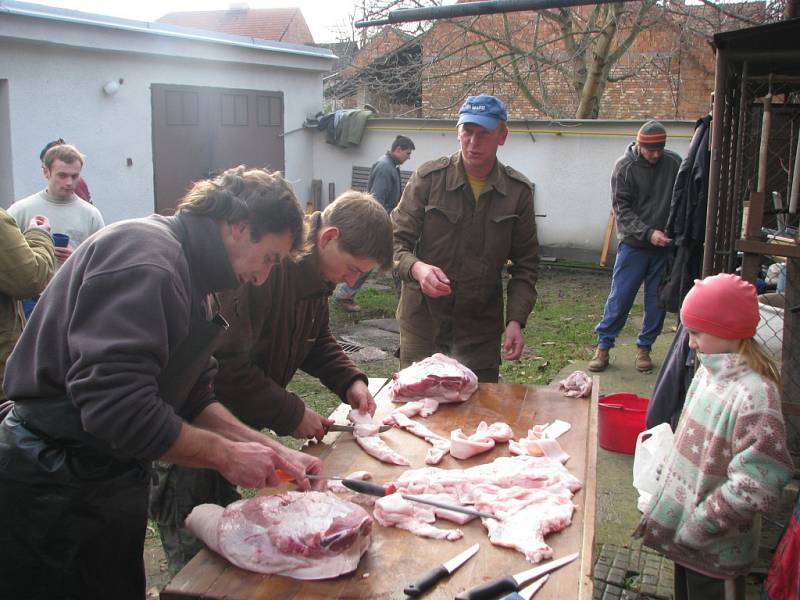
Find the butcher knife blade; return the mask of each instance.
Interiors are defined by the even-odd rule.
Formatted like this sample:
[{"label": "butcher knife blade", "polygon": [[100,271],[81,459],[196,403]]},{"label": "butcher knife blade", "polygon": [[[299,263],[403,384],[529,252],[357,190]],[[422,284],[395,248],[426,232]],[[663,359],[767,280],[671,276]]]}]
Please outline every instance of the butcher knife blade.
[{"label": "butcher knife blade", "polygon": [[505,597],[503,600],[531,600],[538,591],[546,582],[549,577],[548,573],[532,584],[518,592],[514,592]]},{"label": "butcher knife blade", "polygon": [[466,591],[456,596],[456,600],[479,600],[495,598],[499,593],[518,591],[532,581],[573,561],[578,557],[580,553],[574,553],[519,573],[515,575],[499,578]]},{"label": "butcher knife blade", "polygon": [[420,577],[412,584],[404,588],[404,592],[407,596],[416,597],[420,596],[426,591],[434,586],[442,579],[451,575],[468,560],[477,553],[480,548],[480,543],[475,544],[446,562],[431,570]]},{"label": "butcher knife blade", "polygon": [[[438,508],[484,518],[500,519],[491,514],[460,505],[441,502],[414,495],[400,493],[401,497],[407,500],[430,505]],[[388,489],[382,485],[361,480],[344,479],[340,482],[346,487],[357,492],[375,496],[382,497],[395,492],[392,484],[390,484]]]},{"label": "butcher knife blade", "polygon": [[[355,429],[355,425],[349,424],[346,425],[334,423],[326,427],[326,431],[349,432],[353,433]],[[390,425],[382,425],[378,428],[378,432],[381,433],[388,431],[392,428]]]}]

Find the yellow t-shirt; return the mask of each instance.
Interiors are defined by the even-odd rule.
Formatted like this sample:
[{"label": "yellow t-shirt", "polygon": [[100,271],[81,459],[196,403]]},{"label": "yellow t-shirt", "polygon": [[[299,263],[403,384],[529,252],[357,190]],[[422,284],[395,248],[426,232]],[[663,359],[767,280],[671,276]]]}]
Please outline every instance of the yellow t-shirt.
[{"label": "yellow t-shirt", "polygon": [[488,181],[488,177],[478,178],[480,177],[474,177],[467,174],[467,178],[470,186],[473,193],[474,198],[476,202],[478,201],[481,193],[487,181]]}]

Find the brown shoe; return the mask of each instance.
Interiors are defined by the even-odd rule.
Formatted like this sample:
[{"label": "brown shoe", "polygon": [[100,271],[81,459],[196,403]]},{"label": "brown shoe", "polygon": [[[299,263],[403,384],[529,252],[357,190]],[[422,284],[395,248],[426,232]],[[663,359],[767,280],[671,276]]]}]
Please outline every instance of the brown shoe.
[{"label": "brown shoe", "polygon": [[352,300],[344,300],[334,299],[336,305],[346,312],[351,313],[356,313],[361,310],[360,306]]},{"label": "brown shoe", "polygon": [[637,370],[641,372],[645,372],[652,371],[653,365],[650,355],[650,350],[646,348],[638,347],[635,360],[635,366]]},{"label": "brown shoe", "polygon": [[609,350],[597,347],[593,357],[588,364],[588,370],[595,372],[601,372],[605,370],[609,363]]}]

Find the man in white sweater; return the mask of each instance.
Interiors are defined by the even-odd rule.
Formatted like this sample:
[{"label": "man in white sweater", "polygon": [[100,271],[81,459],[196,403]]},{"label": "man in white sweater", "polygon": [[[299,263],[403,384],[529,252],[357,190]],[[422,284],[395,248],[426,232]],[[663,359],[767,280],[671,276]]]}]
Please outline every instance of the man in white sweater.
[{"label": "man in white sweater", "polygon": [[51,223],[51,232],[69,235],[69,244],[65,247],[55,247],[57,261],[62,264],[82,242],[105,225],[100,212],[95,206],[84,201],[75,194],[75,187],[79,179],[85,157],[72,145],[62,144],[50,148],[45,154],[42,169],[48,185],[44,190],[15,202],[8,210],[19,224],[27,224],[34,215],[45,215]]}]

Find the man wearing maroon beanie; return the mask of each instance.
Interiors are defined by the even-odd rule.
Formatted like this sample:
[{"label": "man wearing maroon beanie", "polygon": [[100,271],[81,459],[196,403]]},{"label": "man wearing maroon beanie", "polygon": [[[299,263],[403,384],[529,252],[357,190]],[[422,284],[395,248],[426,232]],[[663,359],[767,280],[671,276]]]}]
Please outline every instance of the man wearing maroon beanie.
[{"label": "man wearing maroon beanie", "polygon": [[638,131],[636,142],[630,143],[624,155],[616,163],[611,177],[612,199],[619,242],[612,277],[611,290],[605,306],[603,319],[596,327],[598,342],[595,353],[588,366],[591,371],[603,371],[608,366],[610,349],[626,322],[637,292],[643,283],[645,291],[643,323],[637,341],[636,368],[643,372],[652,370],[653,366],[650,356],[650,349],[662,329],[665,313],[657,304],[657,289],[662,277],[668,254],[668,248],[672,241],[664,232],[668,216],[673,187],[681,160],[679,155],[665,148],[667,133],[662,124],[652,120],[645,123]]}]

